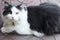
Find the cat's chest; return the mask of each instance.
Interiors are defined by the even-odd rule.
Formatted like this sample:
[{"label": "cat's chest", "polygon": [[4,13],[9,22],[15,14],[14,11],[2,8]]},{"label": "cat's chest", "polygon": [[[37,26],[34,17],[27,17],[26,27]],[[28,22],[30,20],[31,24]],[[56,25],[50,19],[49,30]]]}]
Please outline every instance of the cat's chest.
[{"label": "cat's chest", "polygon": [[15,26],[14,22],[9,22],[8,25],[10,25]]},{"label": "cat's chest", "polygon": [[8,19],[4,20],[4,25],[7,26],[15,26],[15,22],[12,20],[6,20]]}]

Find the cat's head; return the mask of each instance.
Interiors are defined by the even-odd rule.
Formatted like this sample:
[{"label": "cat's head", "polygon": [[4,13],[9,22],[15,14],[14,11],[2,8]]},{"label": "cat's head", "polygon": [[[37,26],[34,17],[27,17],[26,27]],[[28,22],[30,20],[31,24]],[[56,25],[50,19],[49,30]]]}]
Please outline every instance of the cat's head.
[{"label": "cat's head", "polygon": [[3,17],[3,18],[8,19],[15,20],[19,20],[24,18],[24,16],[26,16],[27,11],[27,7],[23,4],[22,4],[15,6],[14,6],[7,4],[4,8],[3,15],[2,13]]}]

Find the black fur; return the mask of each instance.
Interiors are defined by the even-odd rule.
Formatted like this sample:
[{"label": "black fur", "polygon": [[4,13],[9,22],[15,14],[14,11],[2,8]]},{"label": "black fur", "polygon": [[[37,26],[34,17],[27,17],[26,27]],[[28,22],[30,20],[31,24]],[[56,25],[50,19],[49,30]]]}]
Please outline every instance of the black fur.
[{"label": "black fur", "polygon": [[18,6],[15,7],[18,8],[20,10],[23,8],[19,7],[22,5],[18,5]]},{"label": "black fur", "polygon": [[10,13],[11,15],[12,13],[11,8],[13,7],[10,5],[6,6],[4,8],[3,16],[5,16]]},{"label": "black fur", "polygon": [[44,3],[39,6],[31,6],[27,8],[28,10],[28,22],[30,23],[30,27],[31,29],[45,34],[46,35],[51,35],[56,33],[60,33],[60,9],[57,5],[48,3]]}]

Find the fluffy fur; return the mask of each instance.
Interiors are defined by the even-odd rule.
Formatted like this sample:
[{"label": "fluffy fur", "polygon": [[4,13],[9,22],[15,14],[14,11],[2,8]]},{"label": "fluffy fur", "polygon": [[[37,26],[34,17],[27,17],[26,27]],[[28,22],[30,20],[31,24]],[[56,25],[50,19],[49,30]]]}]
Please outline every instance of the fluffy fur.
[{"label": "fluffy fur", "polygon": [[50,35],[58,33],[60,33],[60,9],[57,5],[49,3],[43,3],[38,6],[31,6],[27,7],[23,5],[11,6],[12,5],[5,6],[5,8],[2,15],[3,22],[4,20],[3,27],[1,28],[1,32],[4,33],[9,33],[14,31],[19,34],[26,35],[31,35],[32,34],[39,37],[39,36]]}]

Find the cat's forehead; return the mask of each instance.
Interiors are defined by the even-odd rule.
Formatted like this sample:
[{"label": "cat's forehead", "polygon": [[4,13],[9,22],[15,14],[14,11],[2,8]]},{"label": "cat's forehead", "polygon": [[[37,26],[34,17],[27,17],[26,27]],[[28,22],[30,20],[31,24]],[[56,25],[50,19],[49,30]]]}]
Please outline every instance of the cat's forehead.
[{"label": "cat's forehead", "polygon": [[12,12],[16,11],[14,12],[19,11],[21,11],[15,6],[14,5],[11,9]]}]

